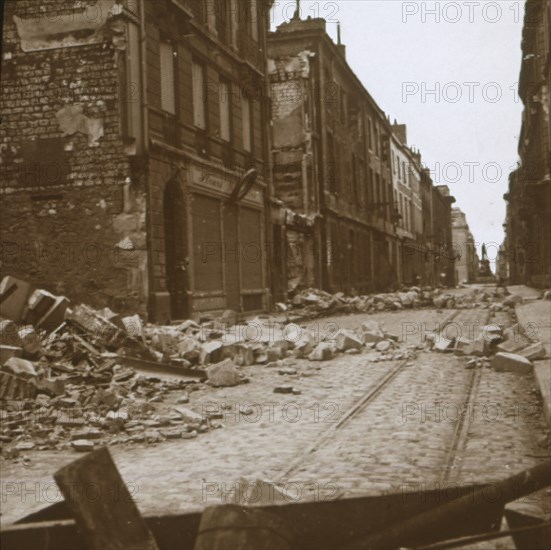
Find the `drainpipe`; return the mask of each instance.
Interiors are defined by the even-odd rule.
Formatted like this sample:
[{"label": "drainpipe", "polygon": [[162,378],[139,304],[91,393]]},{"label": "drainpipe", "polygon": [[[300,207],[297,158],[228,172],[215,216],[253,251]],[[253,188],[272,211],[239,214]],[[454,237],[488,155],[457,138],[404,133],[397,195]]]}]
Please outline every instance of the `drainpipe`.
[{"label": "drainpipe", "polygon": [[149,150],[148,115],[147,81],[146,60],[146,47],[145,12],[145,0],[140,0],[140,45],[141,49],[140,53],[141,59],[141,84],[142,90],[141,94],[142,108],[142,114],[143,154],[148,156]]},{"label": "drainpipe", "polygon": [[[142,114],[142,156],[145,165],[149,158],[148,106],[147,89],[146,52],[145,0],[140,0],[139,8],[140,22],[140,53],[141,75],[141,92]],[[144,179],[145,196],[146,240],[147,262],[147,302],[148,316],[149,320],[154,320],[155,316],[155,308],[154,297],[151,293],[154,269],[152,260],[151,223],[150,207],[151,205],[151,190],[150,190],[148,169],[146,167],[146,173]]]}]

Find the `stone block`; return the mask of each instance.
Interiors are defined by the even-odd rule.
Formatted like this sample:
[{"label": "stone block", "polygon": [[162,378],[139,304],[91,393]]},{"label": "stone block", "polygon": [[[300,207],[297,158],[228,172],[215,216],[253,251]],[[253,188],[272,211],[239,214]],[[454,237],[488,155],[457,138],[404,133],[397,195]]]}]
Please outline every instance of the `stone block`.
[{"label": "stone block", "polygon": [[22,348],[15,346],[0,345],[0,366],[4,365],[11,357],[21,357],[23,351]]},{"label": "stone block", "polygon": [[491,365],[494,370],[498,372],[510,372],[520,374],[529,374],[533,368],[532,363],[524,357],[520,355],[502,352],[498,352],[492,359]]},{"label": "stone block", "polygon": [[64,322],[66,313],[70,303],[69,299],[63,296],[57,296],[54,303],[46,313],[40,318],[36,324],[37,327],[44,330],[49,333],[52,332],[60,326]]},{"label": "stone block", "polygon": [[434,343],[433,350],[439,352],[453,352],[454,341],[443,337],[444,336],[439,336]]},{"label": "stone block", "polygon": [[20,347],[22,346],[22,342],[20,337],[18,333],[18,326],[11,320],[5,320],[0,321],[0,345]]},{"label": "stone block", "polygon": [[40,339],[35,329],[32,325],[27,325],[20,328],[18,334],[21,340],[21,346],[26,354],[31,356],[36,354],[41,351],[42,347]]},{"label": "stone block", "polygon": [[496,346],[496,350],[499,352],[516,353],[526,347],[526,343],[519,340],[510,339],[500,343]]},{"label": "stone block", "polygon": [[385,352],[390,350],[393,346],[390,340],[384,340],[379,342],[375,345],[375,349],[380,352]]},{"label": "stone block", "polygon": [[240,373],[229,358],[208,368],[207,371],[207,377],[210,384],[215,387],[229,387],[238,385],[244,382]]},{"label": "stone block", "polygon": [[543,359],[547,356],[546,348],[544,346],[541,342],[536,342],[518,351],[518,355],[520,355],[531,361]]},{"label": "stone block", "polygon": [[32,287],[29,283],[11,276],[5,276],[0,283],[0,297],[8,292],[15,284],[16,290],[0,304],[0,316],[4,317],[13,321],[19,323],[24,319],[27,308],[27,302],[32,292]]},{"label": "stone block", "polygon": [[200,426],[204,422],[203,416],[197,413],[191,409],[186,407],[173,407],[172,410],[178,414],[186,423],[192,426]]},{"label": "stone block", "polygon": [[54,304],[56,300],[56,296],[42,289],[36,289],[30,296],[28,300],[28,308],[26,316],[26,321],[28,324],[35,325],[46,313]]},{"label": "stone block", "polygon": [[462,354],[468,356],[478,356],[480,357],[485,355],[486,351],[486,345],[485,340],[481,338],[477,338],[468,344],[462,347]]},{"label": "stone block", "polygon": [[347,330],[342,329],[338,331],[336,337],[336,341],[337,349],[344,352],[350,349],[357,349],[361,350],[363,346],[363,343],[360,339],[354,332]]},{"label": "stone block", "polygon": [[143,340],[143,322],[138,314],[133,316],[122,317],[122,322],[128,335],[131,337]]},{"label": "stone block", "polygon": [[11,357],[13,358],[8,359],[1,368],[2,372],[5,372],[13,375],[25,380],[35,379],[37,377],[37,373],[35,369],[34,364],[30,361],[16,357]]},{"label": "stone block", "polygon": [[93,450],[94,449],[94,445],[93,441],[86,439],[79,439],[74,441],[73,442],[72,440],[71,445],[75,451],[80,452],[89,452]]},{"label": "stone block", "polygon": [[309,361],[327,361],[333,359],[334,355],[333,349],[331,345],[327,343],[319,343],[316,347],[308,356]]},{"label": "stone block", "polygon": [[203,343],[200,347],[199,358],[201,364],[217,363],[223,358],[222,355],[223,343],[220,341],[211,341]]}]

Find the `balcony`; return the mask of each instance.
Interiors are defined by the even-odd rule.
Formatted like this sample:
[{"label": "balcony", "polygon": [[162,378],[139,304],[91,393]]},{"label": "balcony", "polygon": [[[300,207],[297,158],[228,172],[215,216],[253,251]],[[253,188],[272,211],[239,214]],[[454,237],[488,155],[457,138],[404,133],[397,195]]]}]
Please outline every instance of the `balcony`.
[{"label": "balcony", "polygon": [[244,61],[257,71],[261,73],[265,72],[263,50],[260,49],[260,44],[245,33],[241,33],[238,37],[238,42],[239,52]]}]

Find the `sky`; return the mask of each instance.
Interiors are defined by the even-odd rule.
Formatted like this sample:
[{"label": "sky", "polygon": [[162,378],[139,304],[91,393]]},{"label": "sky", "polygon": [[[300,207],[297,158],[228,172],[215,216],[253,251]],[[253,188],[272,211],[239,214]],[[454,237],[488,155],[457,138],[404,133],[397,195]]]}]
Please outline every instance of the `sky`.
[{"label": "sky", "polygon": [[[327,21],[327,30],[335,42],[337,37],[337,22],[341,24],[342,43],[346,45],[348,63],[380,106],[391,119],[407,125],[408,145],[421,151],[423,163],[430,168],[435,185],[447,184],[457,201],[454,206],[463,209],[476,243],[486,243],[490,260],[494,260],[499,246],[503,240],[506,203],[503,198],[508,186],[508,176],[518,161],[517,147],[521,124],[522,105],[517,92],[521,58],[521,39],[525,0],[422,1],[392,0],[363,0],[319,1],[301,0],[301,17],[324,17]],[[272,29],[293,16],[295,0],[276,0],[272,13]]]}]

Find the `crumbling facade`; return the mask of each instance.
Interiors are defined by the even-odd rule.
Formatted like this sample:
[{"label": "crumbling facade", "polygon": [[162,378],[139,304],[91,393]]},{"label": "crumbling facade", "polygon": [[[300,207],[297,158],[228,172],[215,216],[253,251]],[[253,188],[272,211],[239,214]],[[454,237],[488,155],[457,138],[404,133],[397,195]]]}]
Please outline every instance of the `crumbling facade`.
[{"label": "crumbling facade", "polygon": [[277,295],[277,277],[269,278],[267,264],[269,252],[281,258],[281,251],[270,249],[282,240],[277,228],[281,222],[277,203],[270,202],[268,103],[264,101],[266,40],[270,2],[260,0],[208,2],[193,0],[106,0],[81,2],[9,0],[5,5],[2,62],[2,197],[4,215],[2,222],[3,271],[22,276],[41,286],[102,306],[137,311],[159,321],[185,318],[197,312],[220,310],[253,311],[269,308],[270,294]]},{"label": "crumbling facade", "polygon": [[451,196],[445,197],[434,187],[429,173],[422,165],[420,153],[407,147],[406,125],[392,124],[358,79],[346,61],[344,44],[333,42],[326,32],[326,22],[322,19],[301,20],[298,15],[269,34],[269,74],[272,105],[274,192],[292,214],[286,226],[287,247],[294,252],[287,264],[292,286],[315,286],[330,291],[358,292],[379,291],[406,285],[453,283],[453,260],[448,252],[451,247]]},{"label": "crumbling facade", "polygon": [[519,146],[520,163],[518,168],[510,174],[508,191],[504,197],[508,204],[505,226],[506,236],[502,254],[501,273],[506,275],[512,284],[525,284],[540,288],[551,287],[551,123],[550,119],[551,67],[551,0],[528,0],[526,4],[522,43],[522,63],[519,84],[519,96],[524,105]]},{"label": "crumbling facade", "polygon": [[399,282],[396,266],[397,249],[393,220],[392,180],[390,170],[390,126],[386,117],[347,64],[344,45],[334,43],[326,33],[326,22],[322,19],[301,20],[297,16],[269,35],[269,72],[273,110],[274,190],[285,206],[309,220],[304,229],[287,226],[287,235],[301,233],[302,248],[298,249],[303,260],[295,275],[305,287],[312,284],[330,291],[367,291],[397,286]]},{"label": "crumbling facade", "polygon": [[125,34],[114,0],[84,3],[80,9],[68,2],[20,0],[5,2],[0,106],[4,122],[0,125],[2,226],[2,271],[20,276],[60,294],[67,293],[79,300],[87,296],[120,308],[145,310],[148,283],[143,182],[132,179],[132,159],[127,153],[120,126],[119,61],[125,54]]}]

